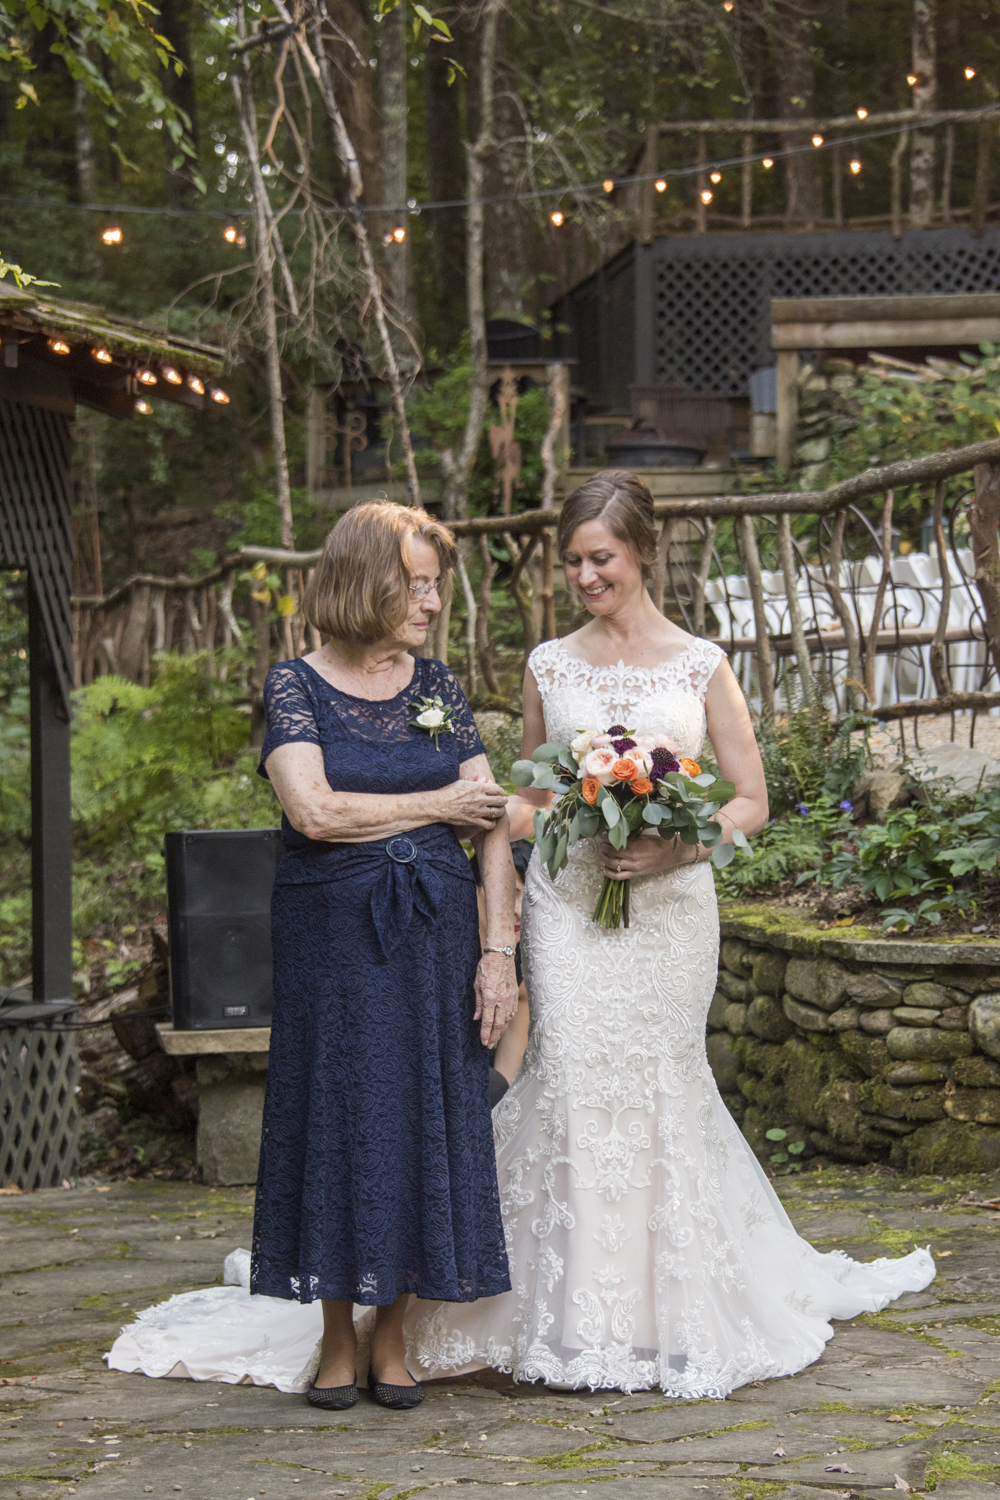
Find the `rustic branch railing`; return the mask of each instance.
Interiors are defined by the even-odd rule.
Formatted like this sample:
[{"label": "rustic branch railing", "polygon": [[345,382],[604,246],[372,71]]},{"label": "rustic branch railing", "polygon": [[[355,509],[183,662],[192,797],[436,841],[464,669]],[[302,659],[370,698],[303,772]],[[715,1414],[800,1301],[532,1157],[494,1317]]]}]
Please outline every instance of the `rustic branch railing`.
[{"label": "rustic branch railing", "polygon": [[[743,667],[746,688],[765,716],[780,705],[789,657],[797,658],[799,701],[814,701],[834,683],[834,654],[847,652],[847,665],[840,675],[844,706],[874,705],[887,680],[876,658],[913,653],[908,670],[933,681],[938,698],[908,689],[912,702],[879,706],[880,718],[993,707],[989,678],[1000,684],[1000,443],[999,439],[868,470],[825,490],[656,500],[660,534],[653,598],[677,613],[693,633],[706,634],[706,609],[712,609],[722,629],[720,642]],[[272,654],[302,655],[319,642],[300,614],[300,598],[321,553],[246,545],[197,578],[137,575],[103,596],[76,596],[78,682],[106,670],[147,681],[151,654],[170,649],[215,651],[244,635],[232,601],[237,578],[262,563],[281,572],[290,612],[275,620],[253,596],[239,605],[256,641],[253,687],[256,698]],[[502,691],[490,607],[499,584],[489,538],[503,542],[510,564],[503,582],[519,623],[522,654],[555,631],[556,547],[543,544],[559,521],[557,508],[454,522],[456,535],[477,539],[478,579],[469,566],[458,587],[454,611],[464,610],[465,675],[471,691],[481,681],[491,696]],[[892,550],[892,494],[923,486],[934,488],[927,507],[936,540],[937,573],[923,554],[925,577],[900,586]],[[946,481],[964,473],[974,475],[974,504],[944,515]],[[720,523],[730,523],[746,577],[741,581],[733,572],[734,554],[720,554]],[[810,536],[811,563],[792,536],[790,517],[815,517]],[[440,628],[428,651],[447,661],[450,644]],[[956,681],[946,652],[962,642],[967,644]],[[874,573],[844,549],[866,546]],[[957,545],[957,521],[969,528],[971,547]],[[878,523],[858,508],[878,496]],[[763,547],[778,569],[769,574],[761,561]],[[753,633],[737,628],[743,618]]]}]

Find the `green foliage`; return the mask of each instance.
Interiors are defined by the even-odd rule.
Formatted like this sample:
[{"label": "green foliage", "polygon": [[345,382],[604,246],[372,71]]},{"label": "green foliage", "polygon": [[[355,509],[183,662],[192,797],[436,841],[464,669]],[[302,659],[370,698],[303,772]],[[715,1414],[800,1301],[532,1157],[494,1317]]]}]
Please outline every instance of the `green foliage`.
[{"label": "green foliage", "polygon": [[803,804],[784,815],[774,818],[752,841],[754,860],[736,862],[716,873],[716,887],[721,898],[736,899],[751,892],[765,890],[815,870],[830,854],[831,841],[846,838],[852,827],[849,809],[832,798],[822,797],[810,805]]},{"label": "green foliage", "polygon": [[765,1139],[777,1144],[779,1149],[770,1155],[769,1160],[773,1165],[782,1167],[785,1173],[796,1173],[802,1170],[802,1163],[795,1159],[805,1150],[806,1142],[802,1139],[786,1144],[788,1132],[780,1127],[772,1127],[765,1132]]}]

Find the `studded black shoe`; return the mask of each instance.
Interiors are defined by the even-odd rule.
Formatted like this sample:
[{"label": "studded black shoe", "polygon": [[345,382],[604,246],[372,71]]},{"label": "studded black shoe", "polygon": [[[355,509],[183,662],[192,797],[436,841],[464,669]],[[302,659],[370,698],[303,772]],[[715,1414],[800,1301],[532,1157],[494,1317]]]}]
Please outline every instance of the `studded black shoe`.
[{"label": "studded black shoe", "polygon": [[377,1403],[386,1408],[396,1410],[406,1410],[417,1406],[425,1399],[424,1388],[419,1384],[412,1386],[398,1386],[376,1381],[370,1369],[368,1381],[369,1389]]},{"label": "studded black shoe", "polygon": [[356,1382],[350,1385],[334,1388],[323,1388],[311,1387],[307,1393],[307,1401],[312,1406],[326,1410],[337,1411],[347,1410],[355,1405],[360,1397]]}]

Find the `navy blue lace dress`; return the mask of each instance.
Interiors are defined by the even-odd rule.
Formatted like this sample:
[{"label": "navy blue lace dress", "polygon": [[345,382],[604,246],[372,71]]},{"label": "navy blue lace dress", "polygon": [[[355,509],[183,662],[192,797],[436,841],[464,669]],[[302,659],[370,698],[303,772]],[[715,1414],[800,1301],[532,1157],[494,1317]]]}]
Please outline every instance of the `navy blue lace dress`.
[{"label": "navy blue lace dress", "polygon": [[[510,1287],[500,1210],[490,1116],[488,1059],[473,1018],[475,973],[480,954],[476,888],[467,858],[450,826],[433,823],[404,835],[356,845],[311,841],[282,820],[286,853],[278,871],[272,901],[274,1008],[255,1216],[251,1291],[306,1303],[321,1298],[387,1306],[403,1293],[458,1302],[496,1295]],[[438,661],[417,658],[413,680],[394,700],[372,703],[338,691],[302,659],[273,666],[264,685],[267,728],[260,766],[278,745],[300,741],[321,746],[328,782],[337,791],[394,794],[435,790],[458,779],[460,765],[483,751],[472,715],[455,676]],[[455,732],[441,734],[439,751],[428,732],[409,726],[415,697],[438,695],[451,706]]]}]

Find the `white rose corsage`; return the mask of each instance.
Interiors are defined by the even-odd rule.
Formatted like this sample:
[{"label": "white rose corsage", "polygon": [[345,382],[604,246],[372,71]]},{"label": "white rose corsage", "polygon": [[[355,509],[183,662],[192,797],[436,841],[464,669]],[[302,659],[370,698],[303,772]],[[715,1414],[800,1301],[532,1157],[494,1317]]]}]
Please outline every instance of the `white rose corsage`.
[{"label": "white rose corsage", "polygon": [[451,718],[452,710],[451,706],[444,703],[440,696],[418,698],[411,705],[411,709],[415,711],[415,717],[409,721],[411,725],[425,731],[433,737],[436,750],[440,751],[439,736],[444,733],[455,734],[455,728]]}]

